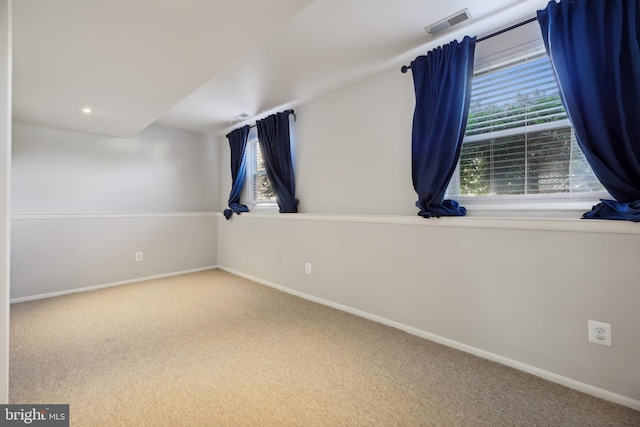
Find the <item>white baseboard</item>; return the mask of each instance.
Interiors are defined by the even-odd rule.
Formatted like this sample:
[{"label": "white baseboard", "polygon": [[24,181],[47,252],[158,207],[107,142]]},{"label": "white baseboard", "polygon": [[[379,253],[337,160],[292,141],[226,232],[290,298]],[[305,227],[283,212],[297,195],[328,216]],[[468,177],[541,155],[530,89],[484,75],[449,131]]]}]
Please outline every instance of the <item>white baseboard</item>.
[{"label": "white baseboard", "polygon": [[431,341],[484,358],[542,378],[578,391],[640,411],[640,401],[600,388],[533,366],[477,348],[425,331],[406,325],[366,312],[279,285],[223,266],[216,267],[230,273],[279,290],[302,298],[390,326]]},{"label": "white baseboard", "polygon": [[215,265],[200,268],[175,272],[126,280],[117,282],[80,288],[66,290],[49,293],[30,296],[15,298],[10,300],[10,303],[17,303],[41,299],[65,295],[74,293],[90,291],[105,288],[140,282],[151,280],[186,274],[219,268]]}]

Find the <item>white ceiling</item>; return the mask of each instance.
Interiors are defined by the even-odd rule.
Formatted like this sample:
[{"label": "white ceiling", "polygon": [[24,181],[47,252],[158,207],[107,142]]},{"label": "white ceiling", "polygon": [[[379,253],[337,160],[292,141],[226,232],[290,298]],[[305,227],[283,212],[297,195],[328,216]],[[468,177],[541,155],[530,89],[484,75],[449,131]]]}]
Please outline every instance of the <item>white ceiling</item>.
[{"label": "white ceiling", "polygon": [[[204,133],[223,133],[233,125],[233,116],[243,112],[255,117],[277,109],[294,106],[412,60],[416,56],[466,34],[482,36],[506,25],[534,16],[535,10],[545,6],[547,0],[246,0],[241,1],[205,0],[30,0],[13,2],[13,117],[17,120],[80,131],[126,138],[131,137],[153,122]],[[432,39],[423,31],[424,27],[465,8],[470,8],[472,19]],[[87,106],[93,108],[93,114],[84,115],[81,110]]]}]

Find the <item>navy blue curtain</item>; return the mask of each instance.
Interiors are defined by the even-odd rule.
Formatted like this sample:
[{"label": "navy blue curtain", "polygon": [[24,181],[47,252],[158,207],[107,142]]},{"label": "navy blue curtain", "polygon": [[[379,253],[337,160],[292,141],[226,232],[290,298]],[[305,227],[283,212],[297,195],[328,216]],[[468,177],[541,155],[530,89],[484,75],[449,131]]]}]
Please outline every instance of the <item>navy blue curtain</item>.
[{"label": "navy blue curtain", "polygon": [[640,222],[640,11],[639,0],[563,0],[558,3],[550,1],[546,8],[537,14],[547,52],[554,68],[564,104],[571,122],[575,129],[577,140],[595,174],[607,190],[617,200],[604,200],[590,211],[584,214],[583,218],[621,219]]},{"label": "navy blue curtain", "polygon": [[419,197],[416,205],[420,210],[418,214],[423,217],[462,216],[466,214],[466,209],[453,200],[444,200],[444,194],[454,172],[459,156],[468,116],[476,39],[465,36],[462,42],[455,41],[417,58],[411,63],[416,101],[413,119],[412,140],[412,176],[414,188]]},{"label": "navy blue curtain", "polygon": [[275,194],[280,213],[296,213],[299,202],[295,197],[295,184],[291,152],[289,115],[294,113],[292,109],[280,113],[274,114],[256,122],[259,142],[267,174]]},{"label": "navy blue curtain", "polygon": [[246,205],[240,205],[240,197],[245,179],[246,169],[246,158],[245,154],[247,141],[250,129],[250,126],[247,125],[234,130],[227,135],[229,141],[231,157],[231,165],[232,187],[228,201],[229,208],[224,211],[225,218],[229,220],[233,213],[239,214],[243,212],[248,212],[249,210]]}]

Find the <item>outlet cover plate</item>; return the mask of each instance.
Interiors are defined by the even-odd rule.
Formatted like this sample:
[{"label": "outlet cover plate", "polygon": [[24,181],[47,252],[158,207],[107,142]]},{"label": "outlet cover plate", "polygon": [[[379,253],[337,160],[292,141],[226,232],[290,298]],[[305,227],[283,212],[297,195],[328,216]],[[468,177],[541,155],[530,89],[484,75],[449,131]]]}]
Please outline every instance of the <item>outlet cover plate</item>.
[{"label": "outlet cover plate", "polygon": [[589,342],[605,346],[612,347],[611,324],[592,320],[588,320],[588,336]]}]

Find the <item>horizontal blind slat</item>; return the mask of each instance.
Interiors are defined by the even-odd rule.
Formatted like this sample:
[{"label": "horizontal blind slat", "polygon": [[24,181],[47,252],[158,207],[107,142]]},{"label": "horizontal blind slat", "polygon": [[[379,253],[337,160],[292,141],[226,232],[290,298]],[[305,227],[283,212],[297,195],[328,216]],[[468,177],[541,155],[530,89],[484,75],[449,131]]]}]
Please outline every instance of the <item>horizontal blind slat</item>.
[{"label": "horizontal blind slat", "polygon": [[488,67],[484,65],[482,74],[474,74],[468,120],[459,162],[459,176],[454,180],[459,187],[458,193],[463,195],[540,194],[560,192],[603,191],[579,149],[562,103],[554,74],[546,54],[542,53],[529,58],[525,54],[520,62],[510,57],[508,66],[487,71]]}]

